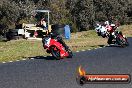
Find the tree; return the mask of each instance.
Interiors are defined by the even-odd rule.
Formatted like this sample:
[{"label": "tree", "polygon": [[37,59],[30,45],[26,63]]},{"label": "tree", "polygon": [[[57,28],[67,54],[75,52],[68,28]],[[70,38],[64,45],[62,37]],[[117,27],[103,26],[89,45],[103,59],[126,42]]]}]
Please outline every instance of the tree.
[{"label": "tree", "polygon": [[1,1],[2,4],[0,6],[0,25],[4,25],[1,27],[1,32],[5,31],[6,29],[6,32],[8,27],[11,28],[15,26],[13,26],[17,21],[17,23],[21,20],[26,18],[30,18],[28,17],[31,16],[31,12],[37,7],[35,7],[33,2],[28,0],[25,1],[27,2],[19,1],[18,2],[5,0],[6,1]]},{"label": "tree", "polygon": [[[74,31],[79,31],[88,30],[93,26],[94,22],[99,21],[103,21],[110,20],[111,22],[118,21],[122,24],[131,23],[132,21],[132,1],[130,0],[0,0],[0,30],[7,29],[8,27],[10,28],[14,24],[17,22],[32,22],[32,19],[30,19],[33,10],[38,9],[46,9],[51,10],[50,19],[51,23],[54,24],[72,24],[72,27],[74,27]],[[46,15],[44,15],[38,14],[40,15],[39,18]]]},{"label": "tree", "polygon": [[93,15],[94,13],[93,8],[93,4],[92,0],[78,0],[78,1],[75,6],[72,12],[74,12],[71,14],[75,16],[75,19],[79,29],[82,29],[80,31],[89,29],[90,28],[90,24],[93,24],[94,16]]}]

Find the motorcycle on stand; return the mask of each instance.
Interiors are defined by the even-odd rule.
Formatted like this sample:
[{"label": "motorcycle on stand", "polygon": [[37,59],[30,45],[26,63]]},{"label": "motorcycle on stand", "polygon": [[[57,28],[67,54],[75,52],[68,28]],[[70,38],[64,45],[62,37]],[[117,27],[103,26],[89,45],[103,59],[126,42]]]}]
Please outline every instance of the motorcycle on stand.
[{"label": "motorcycle on stand", "polygon": [[57,35],[57,36],[51,33],[49,35],[45,36],[44,37],[42,40],[43,45],[44,49],[47,49],[46,52],[52,54],[52,56],[59,60],[65,58],[63,57],[72,58],[73,54],[69,47],[68,47],[62,39],[62,37],[61,37]]}]

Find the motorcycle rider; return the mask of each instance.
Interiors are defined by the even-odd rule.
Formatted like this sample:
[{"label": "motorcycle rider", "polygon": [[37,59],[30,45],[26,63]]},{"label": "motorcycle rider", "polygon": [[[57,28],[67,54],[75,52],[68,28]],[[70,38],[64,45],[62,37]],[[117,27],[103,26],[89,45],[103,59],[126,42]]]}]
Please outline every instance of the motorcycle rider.
[{"label": "motorcycle rider", "polygon": [[[47,33],[46,36],[52,39],[56,39],[61,45],[62,43],[63,48],[64,47],[67,51],[69,47],[67,46],[60,35],[56,33],[52,32],[51,33]],[[45,39],[42,40],[43,44],[44,44]]]},{"label": "motorcycle rider", "polygon": [[104,25],[103,27],[102,25],[98,23],[97,25],[96,23],[96,28],[95,29],[98,35],[98,36],[102,36],[104,39],[106,37],[106,33],[107,31]]},{"label": "motorcycle rider", "polygon": [[63,48],[64,46],[66,50],[69,48],[65,43],[60,35],[56,33],[49,33],[51,34],[51,38],[56,38],[59,43],[62,44]]},{"label": "motorcycle rider", "polygon": [[99,24],[96,24],[97,27],[95,29],[98,35],[98,36],[102,36],[104,38],[109,34],[107,43],[110,44],[112,44],[114,42],[112,41],[114,37],[113,34],[114,36],[114,31],[116,28],[115,29],[115,24],[112,24],[110,25],[109,21],[105,21],[103,25]]},{"label": "motorcycle rider", "polygon": [[114,40],[115,31],[117,28],[115,24],[109,24],[109,21],[106,21],[105,24],[106,26],[105,27],[107,31],[109,34],[108,40],[107,43],[109,44],[113,44],[114,43],[113,38]]}]

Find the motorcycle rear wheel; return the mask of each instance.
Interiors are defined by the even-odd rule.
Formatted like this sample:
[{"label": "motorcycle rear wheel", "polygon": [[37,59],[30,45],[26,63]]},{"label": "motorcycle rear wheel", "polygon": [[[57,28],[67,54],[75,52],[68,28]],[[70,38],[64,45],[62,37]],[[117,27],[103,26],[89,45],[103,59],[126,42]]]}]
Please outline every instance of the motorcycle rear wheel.
[{"label": "motorcycle rear wheel", "polygon": [[55,46],[53,46],[49,49],[51,49],[51,53],[53,57],[54,57],[58,60],[62,59],[61,58],[59,49]]}]

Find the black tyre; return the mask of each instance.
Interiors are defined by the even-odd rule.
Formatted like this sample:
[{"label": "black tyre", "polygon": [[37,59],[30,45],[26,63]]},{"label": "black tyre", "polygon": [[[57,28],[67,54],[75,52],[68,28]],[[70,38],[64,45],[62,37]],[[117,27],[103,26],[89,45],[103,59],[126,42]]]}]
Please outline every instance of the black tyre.
[{"label": "black tyre", "polygon": [[117,37],[117,41],[120,46],[121,44],[121,47],[123,47],[127,46],[127,42],[125,38],[123,37]]},{"label": "black tyre", "polygon": [[126,46],[129,46],[129,44],[130,43],[126,42]]},{"label": "black tyre", "polygon": [[126,42],[125,45],[128,46],[129,46],[129,41],[128,43],[127,38],[125,38]]},{"label": "black tyre", "polygon": [[59,49],[55,46],[53,46],[49,49],[51,49],[51,53],[53,57],[54,57],[58,60],[62,59],[61,58]]},{"label": "black tyre", "polygon": [[73,54],[71,50],[69,48],[67,51],[69,55],[68,58],[72,58],[73,56]]}]

